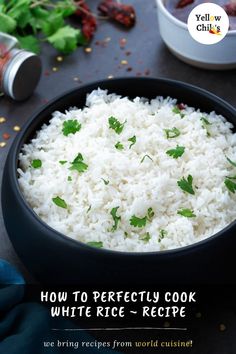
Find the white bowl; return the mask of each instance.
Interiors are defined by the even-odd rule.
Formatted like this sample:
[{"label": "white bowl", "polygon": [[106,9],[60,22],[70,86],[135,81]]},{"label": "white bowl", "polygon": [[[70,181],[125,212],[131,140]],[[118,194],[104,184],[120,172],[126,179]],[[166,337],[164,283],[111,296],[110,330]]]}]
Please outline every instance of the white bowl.
[{"label": "white bowl", "polygon": [[201,44],[194,40],[189,33],[188,30],[187,24],[179,20],[170,13],[165,6],[165,0],[157,0],[159,25],[161,37],[171,52],[181,60],[191,65],[202,68],[216,70],[224,70],[236,68],[236,30],[229,31],[223,40],[213,45],[207,45]]}]

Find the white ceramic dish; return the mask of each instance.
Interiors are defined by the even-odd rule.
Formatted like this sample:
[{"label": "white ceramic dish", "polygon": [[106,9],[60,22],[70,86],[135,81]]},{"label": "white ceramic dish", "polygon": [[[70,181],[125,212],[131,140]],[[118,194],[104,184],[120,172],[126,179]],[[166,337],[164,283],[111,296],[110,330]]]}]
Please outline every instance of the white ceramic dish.
[{"label": "white ceramic dish", "polygon": [[165,6],[165,0],[157,0],[158,10],[158,18],[161,37],[171,52],[181,60],[191,65],[202,68],[214,70],[224,70],[236,68],[236,30],[229,31],[223,40],[213,45],[207,45],[201,44],[194,40],[189,33],[188,30],[187,24],[179,20],[168,11]]}]

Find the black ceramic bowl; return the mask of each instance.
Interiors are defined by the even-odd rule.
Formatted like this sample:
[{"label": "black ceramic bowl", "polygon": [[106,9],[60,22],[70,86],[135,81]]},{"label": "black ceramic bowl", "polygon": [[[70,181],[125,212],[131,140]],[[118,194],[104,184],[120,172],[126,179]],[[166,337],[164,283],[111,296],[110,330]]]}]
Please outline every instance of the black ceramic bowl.
[{"label": "black ceramic bowl", "polygon": [[86,85],[66,93],[55,99],[29,119],[14,142],[7,159],[4,171],[2,186],[2,203],[3,215],[7,231],[17,253],[30,272],[39,280],[43,282],[77,282],[89,284],[101,283],[112,284],[129,284],[144,283],[155,284],[156,282],[195,283],[215,282],[220,283],[232,281],[231,270],[234,264],[234,251],[236,244],[236,226],[235,222],[217,234],[201,242],[185,247],[169,251],[145,253],[118,252],[93,248],[82,243],[71,239],[54,230],[41,221],[29,206],[22,195],[17,180],[17,171],[18,155],[23,144],[31,139],[42,124],[48,121],[55,110],[63,111],[72,106],[84,107],[86,94],[99,87],[118,94],[131,97],[142,96],[152,99],[158,95],[175,97],[180,102],[184,102],[189,105],[207,112],[214,110],[225,117],[232,123],[236,125],[236,112],[234,108],[219,98],[201,89],[184,83],[163,79],[139,78],[125,78],[121,79],[107,80]]}]

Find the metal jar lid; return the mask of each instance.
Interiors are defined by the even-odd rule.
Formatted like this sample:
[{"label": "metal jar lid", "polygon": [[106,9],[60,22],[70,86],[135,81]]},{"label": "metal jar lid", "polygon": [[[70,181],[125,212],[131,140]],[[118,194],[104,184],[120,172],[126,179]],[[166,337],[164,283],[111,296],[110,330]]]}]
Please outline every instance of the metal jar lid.
[{"label": "metal jar lid", "polygon": [[5,70],[3,76],[2,88],[5,94],[16,100],[20,101],[25,99],[29,97],[33,92],[39,81],[41,73],[41,61],[39,57],[33,53],[24,50],[14,49],[11,51],[12,57],[7,65]]}]

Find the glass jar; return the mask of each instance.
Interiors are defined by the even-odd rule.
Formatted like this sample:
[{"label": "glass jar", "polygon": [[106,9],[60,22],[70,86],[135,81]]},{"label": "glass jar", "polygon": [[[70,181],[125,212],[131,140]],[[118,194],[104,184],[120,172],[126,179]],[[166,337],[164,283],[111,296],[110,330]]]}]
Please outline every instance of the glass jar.
[{"label": "glass jar", "polygon": [[39,57],[35,54],[25,50],[19,48],[19,44],[16,38],[6,34],[0,32],[0,91],[5,94],[9,96],[15,100],[20,101],[25,99],[29,97],[33,92],[39,81],[41,73],[41,61]]}]

